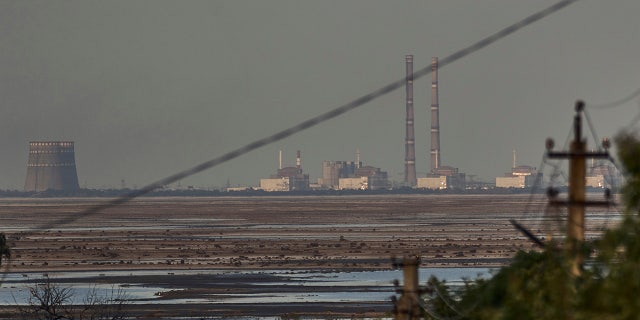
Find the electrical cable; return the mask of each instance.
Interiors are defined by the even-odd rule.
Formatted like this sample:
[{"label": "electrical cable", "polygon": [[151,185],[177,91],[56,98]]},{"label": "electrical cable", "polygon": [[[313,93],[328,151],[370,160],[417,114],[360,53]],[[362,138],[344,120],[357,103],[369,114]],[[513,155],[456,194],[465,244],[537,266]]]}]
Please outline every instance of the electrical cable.
[{"label": "electrical cable", "polygon": [[[531,210],[534,200],[535,195],[539,194],[537,191],[540,186],[542,186],[542,174],[538,174],[535,179],[527,202],[523,211],[518,220],[512,219],[512,225],[518,229],[518,227],[513,223],[515,222],[523,228],[525,228],[523,224],[516,221],[526,221],[534,219],[539,219],[539,215],[533,218],[528,215],[530,211],[539,212],[540,207],[538,207],[538,210]],[[543,156],[540,163],[538,172],[543,173],[545,165],[545,156]]]},{"label": "electrical cable", "polygon": [[[551,167],[553,169],[550,175],[549,186],[555,186],[562,185],[562,182],[558,183],[557,180],[558,177],[564,177],[564,184],[568,180],[564,172],[560,167],[560,163],[558,160],[554,163],[550,162],[546,155],[542,158],[542,167],[547,166]],[[544,213],[537,216],[537,223],[533,224],[531,228],[533,230],[538,230],[543,226],[547,225],[546,221],[548,220],[547,211],[548,208],[544,210]]]},{"label": "electrical cable", "polygon": [[539,239],[531,232],[523,226],[520,224],[514,219],[510,219],[509,221],[516,229],[522,233],[530,240],[537,245],[541,247],[544,247],[544,243]]},{"label": "electrical cable", "polygon": [[429,286],[432,290],[445,305],[448,308],[458,315],[454,318],[446,318],[440,315],[436,315],[435,311],[427,307],[424,300],[418,298],[419,307],[433,317],[437,319],[457,320],[461,319],[468,318],[468,314],[473,310],[479,305],[479,301],[476,300],[474,304],[470,307],[468,311],[464,312],[457,309],[452,301],[441,293],[437,285],[432,284],[429,280]]},{"label": "electrical cable", "polygon": [[436,285],[434,285],[433,288],[437,295],[440,299],[448,308],[454,312],[461,318],[467,316],[461,312],[455,307],[453,305],[448,299],[444,297]]},{"label": "electrical cable", "polygon": [[458,320],[463,318],[463,316],[457,316],[454,318],[441,316],[441,315],[436,314],[435,310],[433,310],[427,306],[425,305],[424,301],[420,300],[419,301],[419,307],[436,320]]},{"label": "electrical cable", "polygon": [[560,213],[561,209],[557,206],[547,205],[545,209],[544,215],[545,217],[543,222],[544,228],[547,233],[550,237],[550,241],[556,238],[562,238],[562,235],[566,233],[566,219],[564,219]]},{"label": "electrical cable", "polygon": [[608,103],[596,105],[587,105],[586,104],[587,108],[596,109],[608,109],[615,108],[624,104],[639,96],[640,96],[640,87],[633,92],[633,93],[626,97],[622,99]]},{"label": "electrical cable", "polygon": [[585,116],[586,121],[587,119],[587,123],[592,134],[594,140],[594,144],[597,146],[597,150],[602,150],[601,140],[599,138],[595,130],[595,127],[587,110],[588,109],[583,109],[583,113]]},{"label": "electrical cable", "polygon": [[627,131],[629,130],[638,123],[639,120],[640,122],[640,101],[638,104],[639,110],[637,114],[632,119],[624,128],[623,126],[623,131]]},{"label": "electrical cable", "polygon": [[[621,213],[620,209],[617,202],[614,199],[619,189],[617,181],[614,177],[618,172],[617,168],[614,163],[613,166],[606,166],[606,171],[603,175],[604,187],[609,187],[609,193],[610,197],[609,199],[613,205],[614,206],[608,206],[605,214],[605,218],[602,229],[605,230],[609,228],[610,220],[611,222],[612,215],[620,215]],[[598,165],[600,167],[604,167],[601,160]],[[612,168],[614,168],[615,172],[611,172]]]},{"label": "electrical cable", "polygon": [[[538,174],[535,178],[529,197],[529,198],[525,207],[523,214],[521,215],[519,220],[523,220],[529,211],[530,208],[533,202],[533,199],[537,193],[538,187],[542,185],[543,181],[542,174]],[[544,171],[545,162],[544,160],[544,156],[543,156],[538,167],[538,172],[543,173]]]}]

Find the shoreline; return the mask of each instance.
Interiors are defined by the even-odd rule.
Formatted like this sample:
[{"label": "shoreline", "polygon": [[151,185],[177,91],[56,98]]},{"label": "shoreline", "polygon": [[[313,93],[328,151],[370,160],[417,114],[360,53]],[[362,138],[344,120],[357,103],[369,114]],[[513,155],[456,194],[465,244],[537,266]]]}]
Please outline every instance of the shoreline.
[{"label": "shoreline", "polygon": [[[88,275],[76,274],[84,272],[73,272],[60,276],[55,273],[49,274],[48,280],[63,287],[77,285],[82,282],[88,286],[93,286],[140,290],[146,287],[154,293],[152,298],[131,297],[130,303],[125,305],[126,313],[131,316],[160,318],[164,319],[183,318],[185,314],[191,314],[197,317],[219,317],[230,318],[237,317],[324,318],[356,318],[373,317],[377,318],[390,316],[393,305],[389,298],[396,293],[389,274],[395,279],[403,274],[401,270],[360,271],[344,270],[280,270],[276,271],[262,270],[243,270],[222,269],[218,270],[184,270],[184,273],[167,270],[152,270],[148,273],[142,270],[129,270],[133,273],[118,271],[102,273],[98,271],[86,271]],[[326,283],[335,281],[336,277],[349,278],[348,274],[359,273],[358,279],[370,272],[386,274],[385,280],[369,280],[364,283],[360,280],[335,287]],[[43,282],[39,272],[37,277],[30,275],[5,281],[4,286],[21,287]],[[326,300],[323,296],[335,294],[336,291],[348,293],[352,298],[347,301],[337,298]],[[15,306],[0,307],[0,319],[3,312],[17,311]],[[269,297],[274,297],[276,301],[270,301]],[[290,295],[291,300],[282,298]]]}]

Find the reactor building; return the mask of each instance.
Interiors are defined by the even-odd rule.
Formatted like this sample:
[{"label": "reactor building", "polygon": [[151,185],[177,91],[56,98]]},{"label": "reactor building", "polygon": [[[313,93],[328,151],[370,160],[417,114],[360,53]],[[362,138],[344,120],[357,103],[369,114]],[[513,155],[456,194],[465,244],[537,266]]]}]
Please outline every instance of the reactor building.
[{"label": "reactor building", "polygon": [[297,150],[296,166],[286,167],[282,167],[282,151],[279,151],[279,166],[276,175],[272,175],[270,178],[260,179],[260,189],[266,191],[272,192],[277,191],[289,191],[310,190],[309,175],[303,173],[301,161],[301,152]]},{"label": "reactor building", "polygon": [[78,179],[75,160],[74,142],[70,141],[33,141],[29,143],[29,156],[27,166],[27,172],[24,190],[28,192],[39,192],[49,190],[54,190],[71,191],[79,189]]},{"label": "reactor building", "polygon": [[511,173],[507,173],[501,177],[496,177],[496,188],[529,188],[534,187],[536,183],[540,183],[542,181],[543,173],[539,171],[534,167],[526,165],[517,165],[517,154],[515,148],[513,151],[513,161]]},{"label": "reactor building", "polygon": [[323,161],[322,168],[323,177],[318,179],[318,183],[323,189],[344,190],[383,190],[389,188],[388,174],[380,169],[372,166],[363,166],[360,160],[360,152],[358,148],[356,152],[356,161]]},{"label": "reactor building", "polygon": [[622,185],[622,177],[621,175],[614,166],[603,162],[595,163],[592,158],[592,162],[587,170],[586,181],[586,186],[592,188],[611,188],[616,189]]},{"label": "reactor building", "polygon": [[338,188],[340,190],[384,190],[389,189],[388,175],[387,172],[383,171],[379,168],[371,166],[358,166],[355,170],[352,176],[344,178],[340,178]]},{"label": "reactor building", "polygon": [[327,189],[339,189],[339,180],[355,176],[356,169],[362,166],[362,163],[357,163],[353,161],[328,161],[324,160],[322,164],[322,178],[318,179],[318,184],[322,186],[322,188]]}]

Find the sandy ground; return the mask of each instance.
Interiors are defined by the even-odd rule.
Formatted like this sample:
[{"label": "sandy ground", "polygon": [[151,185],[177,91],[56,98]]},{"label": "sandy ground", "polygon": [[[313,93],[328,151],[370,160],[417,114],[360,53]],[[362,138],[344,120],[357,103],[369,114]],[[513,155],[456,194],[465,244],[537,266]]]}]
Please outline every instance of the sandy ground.
[{"label": "sandy ground", "polygon": [[552,232],[559,225],[545,218],[546,197],[525,195],[387,195],[383,196],[169,198],[143,198],[93,214],[85,213],[91,207],[104,203],[105,199],[0,199],[0,231],[7,234],[13,258],[2,266],[9,272],[43,272],[59,270],[208,269],[240,268],[254,270],[266,269],[359,270],[390,269],[392,256],[420,255],[423,267],[501,266],[508,262],[517,250],[531,250],[534,245],[514,229],[508,219],[516,219],[540,236]]}]

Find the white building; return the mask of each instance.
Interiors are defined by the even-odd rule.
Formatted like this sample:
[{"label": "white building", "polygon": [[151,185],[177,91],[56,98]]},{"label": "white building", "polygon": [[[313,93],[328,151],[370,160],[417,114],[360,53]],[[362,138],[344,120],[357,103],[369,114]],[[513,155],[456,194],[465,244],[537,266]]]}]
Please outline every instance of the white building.
[{"label": "white building", "polygon": [[266,191],[270,192],[277,191],[290,191],[290,177],[282,177],[279,178],[260,179],[260,189]]},{"label": "white building", "polygon": [[599,188],[605,188],[606,184],[605,183],[605,179],[604,175],[593,175],[591,176],[587,176],[586,179],[585,183],[586,187]]},{"label": "white building", "polygon": [[536,183],[542,181],[542,172],[537,171],[537,168],[525,165],[517,165],[516,151],[514,148],[513,153],[513,163],[512,168],[510,173],[505,173],[505,175],[501,177],[496,177],[496,188],[528,188],[533,187]]},{"label": "white building", "polygon": [[417,178],[417,183],[416,187],[418,188],[433,189],[437,190],[442,189],[448,189],[451,185],[450,181],[450,177],[446,176],[438,176],[434,177],[421,177]]},{"label": "white building", "polygon": [[496,177],[496,188],[525,188],[534,186],[535,180],[534,182],[535,177],[531,175],[512,175],[510,176]]},{"label": "white building", "polygon": [[339,190],[367,190],[369,187],[369,177],[363,176],[364,177],[348,178],[343,178],[339,179]]}]

